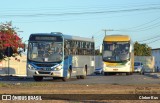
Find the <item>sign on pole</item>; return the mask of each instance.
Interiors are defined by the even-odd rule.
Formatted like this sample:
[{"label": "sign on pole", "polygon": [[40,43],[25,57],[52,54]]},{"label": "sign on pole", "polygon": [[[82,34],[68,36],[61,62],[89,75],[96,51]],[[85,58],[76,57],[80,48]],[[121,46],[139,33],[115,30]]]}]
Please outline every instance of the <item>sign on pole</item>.
[{"label": "sign on pole", "polygon": [[7,57],[11,57],[13,55],[13,51],[12,47],[7,47],[5,50],[5,54]]}]

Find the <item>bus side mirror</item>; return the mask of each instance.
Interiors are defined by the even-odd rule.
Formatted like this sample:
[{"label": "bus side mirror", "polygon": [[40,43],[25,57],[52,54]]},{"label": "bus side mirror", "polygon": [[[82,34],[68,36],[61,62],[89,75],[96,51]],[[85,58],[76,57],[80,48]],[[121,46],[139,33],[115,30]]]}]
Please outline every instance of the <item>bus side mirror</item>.
[{"label": "bus side mirror", "polygon": [[100,45],[100,49],[99,47],[100,53],[102,53],[102,45],[104,44]]},{"label": "bus side mirror", "polygon": [[24,44],[23,52],[24,51],[25,53],[26,49],[26,44]]}]

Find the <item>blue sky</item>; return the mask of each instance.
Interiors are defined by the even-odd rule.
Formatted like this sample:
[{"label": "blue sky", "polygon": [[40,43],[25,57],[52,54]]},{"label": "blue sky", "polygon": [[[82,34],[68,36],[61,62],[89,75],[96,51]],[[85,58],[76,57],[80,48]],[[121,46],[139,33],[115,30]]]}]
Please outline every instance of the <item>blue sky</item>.
[{"label": "blue sky", "polygon": [[94,36],[96,43],[96,49],[101,44],[104,36],[104,29],[111,30],[113,31],[107,31],[107,34],[125,34],[130,35],[133,41],[140,41],[140,43],[146,43],[153,48],[160,48],[160,0],[24,0],[26,1],[20,0],[0,0],[1,4],[0,9],[0,22],[12,21],[13,26],[20,28],[16,31],[24,31],[19,33],[20,36],[23,37],[23,41],[26,41],[31,33],[40,33],[61,32],[65,34],[76,35],[74,36],[90,37]]}]

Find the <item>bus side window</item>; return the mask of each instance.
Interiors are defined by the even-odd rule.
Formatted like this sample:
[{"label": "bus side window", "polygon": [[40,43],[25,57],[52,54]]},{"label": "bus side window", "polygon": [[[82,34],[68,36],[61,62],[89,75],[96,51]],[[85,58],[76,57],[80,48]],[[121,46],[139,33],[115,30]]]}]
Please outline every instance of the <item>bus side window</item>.
[{"label": "bus side window", "polygon": [[32,56],[32,58],[37,58],[38,54],[38,48],[37,47],[33,47]]},{"label": "bus side window", "polygon": [[68,41],[65,41],[64,48],[64,57],[67,58],[69,54],[69,46]]},{"label": "bus side window", "polygon": [[65,48],[64,50],[64,58],[66,59],[68,56],[68,52]]}]

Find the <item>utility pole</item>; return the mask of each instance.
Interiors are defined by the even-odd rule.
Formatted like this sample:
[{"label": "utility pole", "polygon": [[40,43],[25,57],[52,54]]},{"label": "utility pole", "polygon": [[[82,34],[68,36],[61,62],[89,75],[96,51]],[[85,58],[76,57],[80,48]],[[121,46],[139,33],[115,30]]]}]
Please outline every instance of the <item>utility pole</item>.
[{"label": "utility pole", "polygon": [[107,31],[115,31],[112,29],[103,29],[102,31],[106,32],[105,33],[105,37],[107,35]]}]

